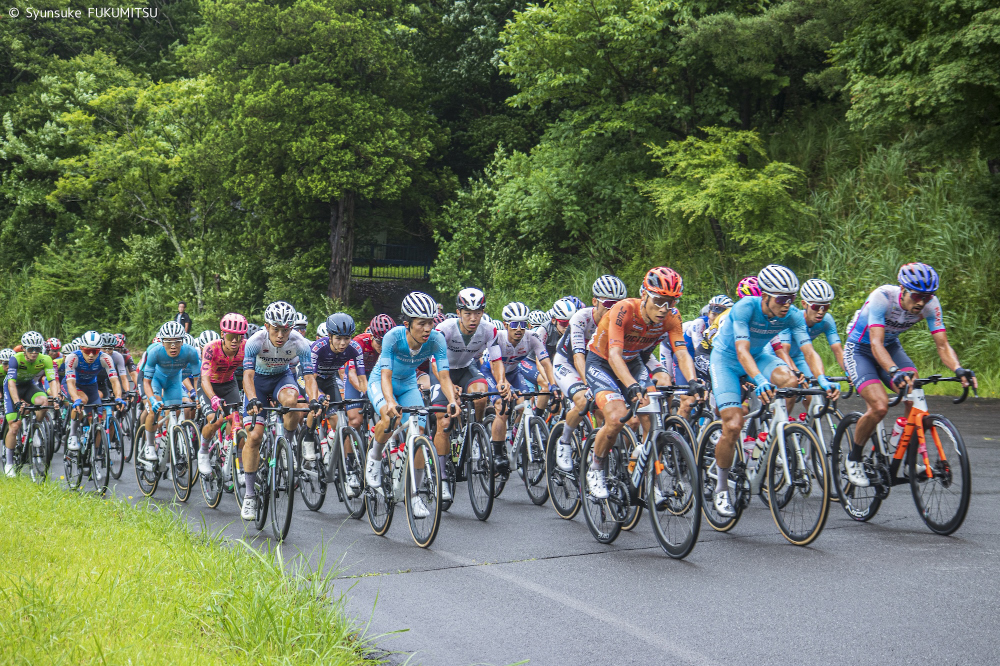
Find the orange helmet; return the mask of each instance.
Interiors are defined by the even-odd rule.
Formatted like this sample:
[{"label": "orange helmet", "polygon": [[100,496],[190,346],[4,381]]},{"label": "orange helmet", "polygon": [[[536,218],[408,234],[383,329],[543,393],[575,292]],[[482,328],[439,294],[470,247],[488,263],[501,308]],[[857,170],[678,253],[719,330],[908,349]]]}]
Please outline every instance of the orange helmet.
[{"label": "orange helmet", "polygon": [[679,274],[671,268],[662,266],[653,268],[647,272],[642,285],[643,290],[651,294],[666,296],[676,298],[681,296],[683,289],[683,281]]}]

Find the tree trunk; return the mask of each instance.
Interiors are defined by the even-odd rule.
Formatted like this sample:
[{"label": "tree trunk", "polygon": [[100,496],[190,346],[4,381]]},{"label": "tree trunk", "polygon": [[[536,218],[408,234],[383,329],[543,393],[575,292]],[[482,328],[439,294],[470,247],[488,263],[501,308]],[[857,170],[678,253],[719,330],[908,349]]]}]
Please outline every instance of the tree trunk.
[{"label": "tree trunk", "polygon": [[331,255],[328,274],[329,280],[327,294],[330,298],[345,304],[349,303],[349,290],[354,241],[354,192],[346,192],[338,199],[330,202],[330,231],[329,236]]},{"label": "tree trunk", "polygon": [[712,231],[717,244],[717,248],[720,254],[724,256],[726,253],[725,238],[718,219],[710,216],[709,220]]}]

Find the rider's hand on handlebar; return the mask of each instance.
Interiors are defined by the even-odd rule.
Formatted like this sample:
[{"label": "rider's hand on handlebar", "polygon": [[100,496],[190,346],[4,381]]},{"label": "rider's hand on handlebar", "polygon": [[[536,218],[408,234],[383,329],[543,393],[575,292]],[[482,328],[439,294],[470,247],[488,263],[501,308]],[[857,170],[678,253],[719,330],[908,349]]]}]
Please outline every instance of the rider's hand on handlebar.
[{"label": "rider's hand on handlebar", "polygon": [[704,382],[701,380],[696,378],[689,381],[688,384],[689,395],[695,395],[699,403],[700,402],[704,401],[706,389]]},{"label": "rider's hand on handlebar", "polygon": [[774,398],[774,392],[776,391],[777,387],[772,383],[762,374],[759,374],[752,379],[755,385],[755,393],[761,400],[763,404],[769,404]]},{"label": "rider's hand on handlebar", "polygon": [[221,409],[223,402],[219,396],[215,395],[211,398],[210,404],[213,411],[217,412]]},{"label": "rider's hand on handlebar", "polygon": [[892,387],[898,391],[902,389],[905,385],[907,391],[912,391],[913,387],[913,381],[914,373],[911,371],[906,371],[896,370],[892,376],[891,381]]},{"label": "rider's hand on handlebar", "polygon": [[955,376],[960,378],[963,386],[970,386],[975,389],[978,389],[978,383],[974,371],[959,366],[954,369]]},{"label": "rider's hand on handlebar", "polygon": [[830,400],[837,400],[840,396],[839,383],[830,382],[825,375],[819,375],[817,378],[817,384],[826,391],[827,398]]},{"label": "rider's hand on handlebar", "polygon": [[497,390],[505,401],[511,400],[511,388],[509,384],[505,382],[498,383]]},{"label": "rider's hand on handlebar", "polygon": [[397,403],[393,400],[388,400],[386,406],[386,417],[390,419],[397,419],[401,417],[401,412]]},{"label": "rider's hand on handlebar", "polygon": [[261,411],[263,406],[260,400],[256,397],[248,401],[246,410],[248,414],[254,416],[258,415]]},{"label": "rider's hand on handlebar", "polygon": [[626,388],[626,402],[630,405],[637,406],[637,401],[641,399],[645,394],[645,389],[640,383],[636,382]]},{"label": "rider's hand on handlebar", "polygon": [[453,401],[448,404],[447,409],[448,407],[447,415],[450,417],[457,417],[460,412],[460,408],[457,402]]}]

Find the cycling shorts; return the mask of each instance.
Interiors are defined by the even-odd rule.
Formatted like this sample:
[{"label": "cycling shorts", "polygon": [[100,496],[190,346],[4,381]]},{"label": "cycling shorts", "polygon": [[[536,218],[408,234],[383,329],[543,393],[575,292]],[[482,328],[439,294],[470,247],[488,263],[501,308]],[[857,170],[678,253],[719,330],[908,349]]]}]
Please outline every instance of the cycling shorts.
[{"label": "cycling shorts", "polygon": [[[392,383],[393,397],[401,407],[419,407],[424,406],[423,396],[415,377],[402,384]],[[382,389],[382,381],[371,381],[368,386],[367,395],[374,408],[376,414],[381,415],[381,411],[387,404]],[[425,427],[426,421],[426,415],[419,415],[419,423],[421,427]]]},{"label": "cycling shorts", "polygon": [[587,385],[580,376],[576,368],[562,352],[556,352],[553,362],[553,366],[556,382],[561,392],[567,397],[571,399],[578,393],[587,390]]},{"label": "cycling shorts", "polygon": [[[84,408],[86,412],[89,412],[94,404],[99,404],[101,401],[96,382],[91,384],[79,385],[76,388],[77,392],[85,395],[89,406]],[[67,398],[70,398],[68,388],[64,381],[62,387],[64,394]]]},{"label": "cycling shorts", "polygon": [[523,378],[528,385],[533,387],[538,386],[539,370],[538,371],[537,361],[530,359],[523,359],[519,365],[519,370]]},{"label": "cycling shorts", "polygon": [[[347,400],[360,399],[364,397],[348,380],[344,388],[344,399]],[[347,406],[348,409],[357,409],[363,406],[363,402],[359,402]]]},{"label": "cycling shorts", "polygon": [[[40,395],[44,397],[47,394],[35,382],[30,380],[23,382],[15,382],[16,390],[21,401],[32,403],[35,397]],[[9,423],[17,420],[17,416],[12,399],[9,393],[8,381],[4,379],[3,388],[4,402],[6,419]]]},{"label": "cycling shorts", "polygon": [[[230,381],[218,383],[210,382],[213,392],[225,405],[237,408],[243,403],[235,379]],[[210,403],[200,386],[197,392],[199,401],[201,405],[203,414],[207,417],[215,413]],[[224,407],[224,413],[229,414],[228,410]]]},{"label": "cycling shorts", "polygon": [[186,393],[180,374],[176,374],[162,379],[158,376],[154,376],[151,380],[153,394],[159,396],[164,405],[174,405],[181,404]]},{"label": "cycling shorts", "polygon": [[800,372],[810,379],[814,377],[812,372],[800,351],[794,354],[790,354],[791,359]]},{"label": "cycling shorts", "polygon": [[[747,374],[737,357],[716,348],[711,351],[710,364],[710,374],[713,394],[719,410],[742,406],[742,393],[741,378]],[[768,345],[753,357],[762,375],[772,381],[772,374],[778,367],[787,367],[786,363],[778,357]]]},{"label": "cycling shorts", "polygon": [[317,375],[316,378],[318,388],[321,394],[327,395],[331,402],[340,402],[342,394],[339,379],[336,375],[325,377],[321,377]]},{"label": "cycling shorts", "polygon": [[[453,368],[449,370],[449,377],[454,385],[461,388],[463,393],[467,393],[470,386],[477,383],[481,384],[483,388],[488,388],[488,382],[481,371],[473,364],[463,368]],[[430,379],[431,383],[430,404],[437,406],[446,406],[449,402],[441,388],[437,378],[432,373]]]},{"label": "cycling shorts", "polygon": [[[847,342],[844,346],[844,363],[849,379],[859,392],[869,385],[880,381],[887,387],[891,388],[891,375],[877,363],[869,345],[856,342]],[[897,340],[884,345],[892,360],[894,365],[898,366],[900,371],[907,371],[916,372],[915,365]]]},{"label": "cycling shorts", "polygon": [[[596,354],[592,351],[588,351],[586,357],[586,377],[587,383],[594,393],[596,403],[599,409],[603,409],[609,402],[616,400],[625,400],[626,387],[619,382],[609,362]],[[643,387],[648,388],[653,386],[648,370],[641,357],[637,356],[626,363],[629,371]]]},{"label": "cycling shorts", "polygon": [[680,369],[679,365],[676,362],[672,364],[672,370],[673,382],[675,386],[682,387],[688,386],[688,380],[684,376]]},{"label": "cycling shorts", "polygon": [[[253,381],[256,397],[263,405],[267,406],[272,403],[277,404],[277,394],[286,387],[292,387],[300,395],[298,385],[291,370],[286,370],[285,372],[272,375],[266,375],[255,373]],[[243,413],[246,417],[246,408],[249,401],[245,395],[243,403],[244,407]]]},{"label": "cycling shorts", "polygon": [[[520,365],[512,370],[504,374],[507,382],[513,391],[529,392],[531,390],[525,381],[520,371]],[[487,382],[489,392],[498,392],[498,386],[493,376],[491,368],[484,368],[483,374]],[[494,400],[499,400],[501,399],[498,395]]]}]

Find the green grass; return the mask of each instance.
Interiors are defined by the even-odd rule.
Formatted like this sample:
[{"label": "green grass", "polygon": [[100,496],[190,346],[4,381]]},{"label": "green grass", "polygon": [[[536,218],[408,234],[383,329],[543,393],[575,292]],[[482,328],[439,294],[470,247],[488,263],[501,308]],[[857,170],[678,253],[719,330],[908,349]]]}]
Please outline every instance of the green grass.
[{"label": "green grass", "polygon": [[185,521],[168,510],[62,491],[54,482],[39,488],[25,478],[0,481],[0,555],[4,564],[0,580],[0,664],[325,664],[342,665],[365,664],[356,628],[343,614],[343,597],[334,593],[332,574],[320,574],[298,567],[285,568],[278,553],[260,553],[241,542],[224,545],[220,537],[192,532]]}]

